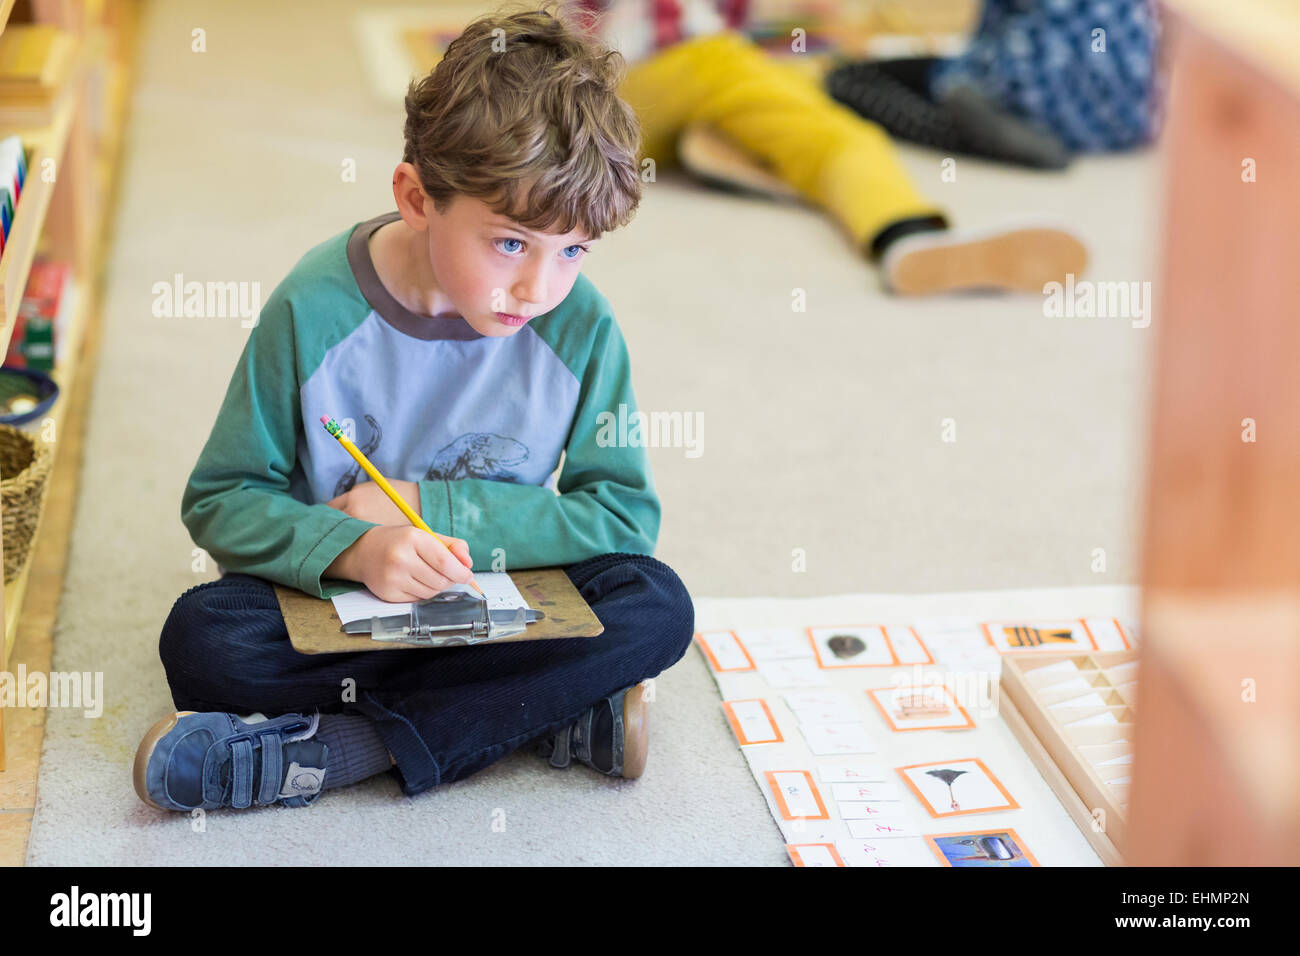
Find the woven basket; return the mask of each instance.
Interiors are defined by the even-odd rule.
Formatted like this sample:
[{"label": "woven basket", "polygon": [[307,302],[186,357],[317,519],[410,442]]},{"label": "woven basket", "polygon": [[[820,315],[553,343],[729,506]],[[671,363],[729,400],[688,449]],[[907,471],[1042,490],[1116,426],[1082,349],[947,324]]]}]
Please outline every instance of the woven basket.
[{"label": "woven basket", "polygon": [[0,424],[0,527],[3,533],[4,583],[7,584],[17,576],[25,564],[37,531],[52,461],[52,449],[47,443],[37,441],[25,431],[9,425]]}]

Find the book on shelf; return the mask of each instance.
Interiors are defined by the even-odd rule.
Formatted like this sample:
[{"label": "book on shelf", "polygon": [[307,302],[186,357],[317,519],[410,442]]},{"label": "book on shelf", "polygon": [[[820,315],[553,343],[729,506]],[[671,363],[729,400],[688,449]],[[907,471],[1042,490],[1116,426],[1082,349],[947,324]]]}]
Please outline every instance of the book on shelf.
[{"label": "book on shelf", "polygon": [[17,204],[25,184],[27,169],[26,151],[19,136],[12,135],[0,140],[0,253],[3,253],[17,210]]},{"label": "book on shelf", "polygon": [[54,106],[60,92],[67,84],[76,66],[77,39],[73,35],[47,24],[8,25],[0,35],[0,127],[19,128],[45,125],[52,121]]},{"label": "book on shelf", "polygon": [[76,299],[76,292],[69,264],[46,259],[38,259],[33,262],[10,340],[4,364],[11,367],[36,369],[48,373],[60,366],[65,358],[67,331]]}]

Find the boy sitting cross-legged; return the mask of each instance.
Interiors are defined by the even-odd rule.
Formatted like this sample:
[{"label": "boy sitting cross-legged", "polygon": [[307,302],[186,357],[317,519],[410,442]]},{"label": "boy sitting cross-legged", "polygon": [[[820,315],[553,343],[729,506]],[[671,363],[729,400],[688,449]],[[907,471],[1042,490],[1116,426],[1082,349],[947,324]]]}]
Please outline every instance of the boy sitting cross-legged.
[{"label": "boy sitting cross-legged", "polygon": [[[692,599],[675,573],[653,557],[661,508],[643,446],[597,441],[601,412],[635,408],[628,351],[608,301],[579,270],[600,234],[628,223],[640,200],[636,114],[615,94],[622,60],[545,13],[476,19],[453,44],[436,68],[407,92],[404,154],[392,182],[397,209],[356,224],[309,250],[271,295],[241,355],[215,424],[182,496],[182,518],[195,541],[219,562],[225,576],[184,592],[163,625],[160,653],[177,711],[154,724],[137,750],[134,785],[144,802],[168,810],[314,803],[323,791],[393,769],[408,796],[464,777],[533,742],[555,767],[576,759],[605,774],[635,778],[647,760],[646,693],[638,686],[682,658],[694,631]],[[325,599],[362,583],[386,602],[421,601],[488,568],[498,555],[512,568],[560,565],[605,626],[600,637],[383,652],[299,655],[289,642],[272,581]],[[451,550],[413,526],[317,423],[323,414],[354,421],[356,444]]]}]

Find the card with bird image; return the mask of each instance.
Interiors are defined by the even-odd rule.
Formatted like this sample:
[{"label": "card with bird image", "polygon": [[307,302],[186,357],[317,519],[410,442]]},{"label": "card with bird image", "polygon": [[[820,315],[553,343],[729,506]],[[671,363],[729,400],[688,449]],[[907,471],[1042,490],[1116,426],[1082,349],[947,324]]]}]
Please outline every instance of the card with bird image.
[{"label": "card with bird image", "polygon": [[895,768],[906,784],[920,801],[931,816],[936,818],[1016,809],[1020,806],[984,763],[976,757],[950,761],[916,764]]},{"label": "card with bird image", "polygon": [[1008,867],[1037,867],[1041,865],[1028,849],[1014,829],[993,829],[955,833],[926,835],[924,839],[939,859],[941,865],[951,867],[1003,868]]},{"label": "card with bird image", "polygon": [[937,684],[920,686],[900,686],[867,689],[867,693],[875,704],[890,729],[897,732],[932,729],[973,729],[975,724],[967,711],[958,702],[946,686]]}]

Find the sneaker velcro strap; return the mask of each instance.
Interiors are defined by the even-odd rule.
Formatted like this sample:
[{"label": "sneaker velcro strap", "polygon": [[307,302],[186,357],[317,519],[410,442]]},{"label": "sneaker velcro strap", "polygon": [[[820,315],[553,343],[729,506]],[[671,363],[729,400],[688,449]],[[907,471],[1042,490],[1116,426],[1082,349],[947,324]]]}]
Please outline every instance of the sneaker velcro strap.
[{"label": "sneaker velcro strap", "polygon": [[232,806],[241,809],[249,807],[252,803],[253,745],[249,738],[234,740],[230,745],[232,769]]},{"label": "sneaker velcro strap", "polygon": [[550,759],[550,763],[552,767],[559,769],[568,767],[570,762],[570,732],[568,727],[554,735],[553,752]]},{"label": "sneaker velcro strap", "polygon": [[283,755],[280,738],[264,734],[261,738],[262,768],[258,804],[273,804],[279,797],[283,767]]},{"label": "sneaker velcro strap", "polygon": [[572,751],[574,757],[585,764],[590,765],[592,757],[591,739],[594,720],[594,707],[587,710],[571,725]]}]

